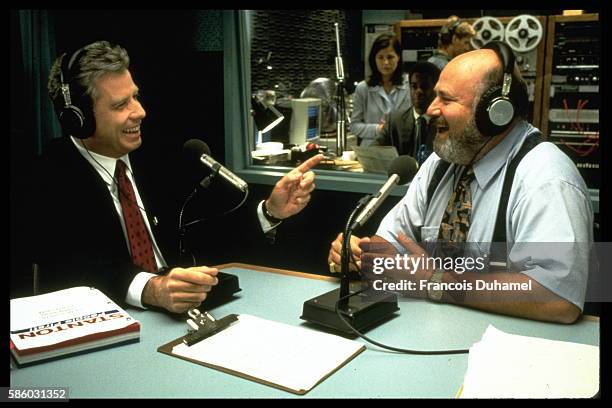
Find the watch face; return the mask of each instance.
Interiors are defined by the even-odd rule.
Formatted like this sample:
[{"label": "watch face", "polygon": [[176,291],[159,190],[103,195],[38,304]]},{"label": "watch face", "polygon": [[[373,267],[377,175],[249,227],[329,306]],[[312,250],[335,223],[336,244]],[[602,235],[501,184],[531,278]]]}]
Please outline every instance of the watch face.
[{"label": "watch face", "polygon": [[441,289],[431,289],[433,290],[429,290],[428,294],[431,300],[440,300],[442,296],[443,292]]},{"label": "watch face", "polygon": [[437,283],[433,287],[428,290],[428,295],[430,299],[438,301],[442,299],[443,291],[440,284],[442,280],[443,271],[437,270],[433,272],[433,273],[430,279],[430,283]]}]

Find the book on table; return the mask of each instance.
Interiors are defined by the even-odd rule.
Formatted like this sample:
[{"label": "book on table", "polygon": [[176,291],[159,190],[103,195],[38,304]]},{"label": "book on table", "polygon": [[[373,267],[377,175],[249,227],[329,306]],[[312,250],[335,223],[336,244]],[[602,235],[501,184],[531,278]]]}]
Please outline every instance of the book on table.
[{"label": "book on table", "polygon": [[10,348],[12,356],[20,366],[92,350],[138,341],[140,334],[140,323],[98,289],[87,287],[76,287],[36,296],[18,298],[10,300]]}]

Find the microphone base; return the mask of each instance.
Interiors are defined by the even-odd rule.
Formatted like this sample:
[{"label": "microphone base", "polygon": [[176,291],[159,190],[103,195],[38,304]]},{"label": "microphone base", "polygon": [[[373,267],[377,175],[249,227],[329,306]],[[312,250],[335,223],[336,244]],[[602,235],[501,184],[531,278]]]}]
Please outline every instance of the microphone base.
[{"label": "microphone base", "polygon": [[238,276],[222,272],[217,273],[218,284],[212,288],[202,305],[197,308],[201,311],[208,310],[226,303],[234,299],[235,298],[234,294],[241,291]]},{"label": "microphone base", "polygon": [[[368,290],[362,290],[360,281],[355,284],[350,284],[349,294],[358,293],[348,298],[348,304],[343,308],[340,304],[339,311],[343,317],[358,331],[363,332],[384,321],[392,317],[395,312],[399,310],[396,294],[387,292]],[[339,298],[340,289],[338,288],[304,302],[302,315],[300,318],[309,322],[332,329],[344,335],[357,336],[338,316],[335,311],[335,305]]]}]

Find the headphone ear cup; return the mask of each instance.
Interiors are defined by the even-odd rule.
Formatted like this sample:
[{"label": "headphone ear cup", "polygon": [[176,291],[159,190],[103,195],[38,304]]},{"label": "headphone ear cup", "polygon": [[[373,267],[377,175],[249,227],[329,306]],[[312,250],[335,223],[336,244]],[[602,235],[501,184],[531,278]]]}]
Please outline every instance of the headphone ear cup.
[{"label": "headphone ear cup", "polygon": [[449,42],[448,39],[448,27],[444,26],[443,25],[439,33],[439,38],[441,42],[445,44]]},{"label": "headphone ear cup", "polygon": [[501,86],[495,86],[484,92],[476,108],[475,115],[476,126],[482,135],[488,137],[492,137],[501,133],[507,129],[514,117],[514,108],[512,102],[508,99],[502,97],[502,90]]},{"label": "headphone ear cup", "polygon": [[[58,116],[64,136],[72,136],[76,138],[83,139],[90,137],[95,132],[95,120],[93,117],[93,108],[90,96],[84,94],[80,97],[77,98],[78,102],[77,104],[73,103],[67,106],[62,105]],[[74,96],[71,91],[71,99],[74,100],[75,94]]]},{"label": "headphone ear cup", "polygon": [[55,108],[62,130],[63,136],[71,136],[82,139],[92,136],[96,128],[95,119],[93,115],[93,103],[91,97],[87,94],[85,89],[76,81],[74,72],[77,68],[80,58],[84,52],[85,48],[82,48],[71,54],[64,54],[61,61],[60,70],[61,97],[54,101]]},{"label": "headphone ear cup", "polygon": [[62,106],[59,115],[59,120],[63,131],[65,136],[74,135],[75,131],[76,131],[82,127],[84,123],[84,116],[81,110],[77,107],[71,104],[67,106]]}]

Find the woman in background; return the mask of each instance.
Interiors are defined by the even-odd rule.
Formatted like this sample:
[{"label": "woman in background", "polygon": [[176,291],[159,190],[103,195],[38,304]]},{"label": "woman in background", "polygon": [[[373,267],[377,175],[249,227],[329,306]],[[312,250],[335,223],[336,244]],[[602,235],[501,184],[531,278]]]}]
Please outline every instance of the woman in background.
[{"label": "woman in background", "polygon": [[390,112],[402,106],[410,106],[410,97],[407,86],[403,85],[401,69],[401,51],[399,41],[394,35],[385,33],[377,37],[373,44],[369,54],[368,62],[372,73],[368,79],[360,82],[356,88],[353,100],[353,112],[351,116],[351,132],[357,136],[360,146],[369,146],[381,135],[384,124]]}]

